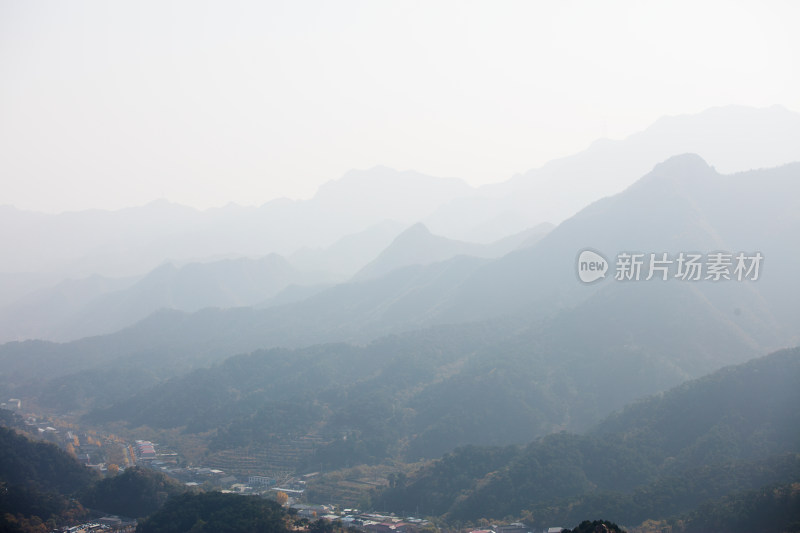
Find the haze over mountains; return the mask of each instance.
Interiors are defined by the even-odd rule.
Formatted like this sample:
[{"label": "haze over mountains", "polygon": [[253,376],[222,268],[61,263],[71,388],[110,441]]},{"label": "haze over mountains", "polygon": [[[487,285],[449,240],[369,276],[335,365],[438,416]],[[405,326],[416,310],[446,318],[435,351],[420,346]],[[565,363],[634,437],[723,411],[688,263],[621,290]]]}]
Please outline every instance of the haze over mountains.
[{"label": "haze over mountains", "polygon": [[[281,256],[273,254],[257,259],[239,258],[188,264],[178,267],[170,263],[160,266],[140,279],[92,277],[79,280],[67,280],[50,289],[42,289],[0,310],[0,340],[39,339],[64,341],[113,332],[131,325],[162,308],[193,312],[205,308],[270,307],[302,300],[340,281],[347,262],[353,265],[364,252],[349,254],[352,248],[371,239],[380,241],[393,232],[396,225],[387,223],[345,238],[326,250],[302,250],[293,255],[293,260],[309,266],[327,266],[329,261],[334,264],[334,271],[301,271]],[[419,222],[402,233],[372,261],[356,272],[352,281],[361,281],[382,276],[403,267],[441,262],[459,255],[490,258],[497,258],[513,250],[533,245],[552,228],[547,223],[489,244],[467,243],[433,235]]]},{"label": "haze over mountains", "polygon": [[[0,208],[0,244],[8,253],[0,273],[0,303],[6,304],[34,290],[54,285],[67,278],[82,278],[97,274],[109,277],[141,276],[167,261],[181,264],[192,261],[236,257],[259,257],[272,253],[288,256],[303,248],[327,248],[343,238],[391,219],[402,228],[422,221],[434,234],[462,241],[488,243],[546,222],[558,223],[596,199],[621,191],[660,162],[679,153],[697,153],[715,167],[726,172],[772,167],[800,159],[800,149],[792,140],[800,136],[800,114],[778,107],[759,109],[729,106],[696,114],[662,119],[646,130],[620,141],[598,141],[586,150],[494,185],[476,189],[455,178],[436,178],[409,171],[401,172],[382,167],[350,173],[321,187],[313,198],[305,201],[275,200],[257,208],[232,205],[202,212],[163,201],[115,212],[91,211],[49,215],[19,211],[8,206]],[[350,275],[372,258],[346,272]],[[386,237],[385,247],[400,230]]]},{"label": "haze over mountains", "polygon": [[[797,481],[797,418],[794,407],[800,338],[800,248],[800,144],[800,115],[778,107],[758,109],[731,107],[665,119],[623,141],[599,141],[583,152],[495,185],[476,189],[455,178],[436,178],[382,167],[348,173],[305,201],[276,200],[257,208],[230,206],[201,212],[161,201],[136,209],[44,215],[0,207],[0,244],[13,251],[3,268],[0,343],[0,398],[14,398],[87,426],[164,437],[180,454],[219,468],[232,458],[262,454],[268,469],[325,472],[360,465],[404,465],[427,460],[407,484],[396,481],[372,493],[395,510],[423,499],[437,516],[457,520],[527,516],[538,525],[600,508],[630,521],[671,517],[694,510],[699,500]],[[590,249],[608,264],[605,278],[584,284],[578,277],[578,254]],[[681,279],[682,254],[698,253],[704,262],[697,280]],[[643,258],[642,272],[622,280],[625,254]],[[736,255],[760,259],[759,269],[737,277]],[[714,279],[713,254],[729,254],[725,277]],[[667,260],[665,277],[647,267],[659,256]],[[271,462],[276,449],[291,450],[281,464]],[[451,466],[461,461],[460,474],[453,478]]]},{"label": "haze over mountains", "polygon": [[800,138],[800,115],[779,106],[757,109],[740,106],[729,106],[709,109],[697,114],[662,118],[645,130],[621,140],[600,139],[585,150],[574,155],[552,161],[539,168],[530,170],[503,182],[482,187],[474,197],[454,200],[424,220],[433,232],[456,238],[485,242],[496,240],[499,236],[524,229],[542,221],[558,224],[593,201],[620,192],[667,158],[682,153],[696,153],[723,174],[753,169],[773,167],[800,159],[800,151],[793,139]]},{"label": "haze over mountains", "polygon": [[[719,175],[697,156],[680,156],[661,164],[623,194],[594,203],[529,247],[548,227],[530,228],[531,240],[523,232],[486,246],[434,236],[424,225],[414,225],[392,242],[402,225],[384,222],[342,239],[327,250],[299,249],[290,259],[316,271],[301,271],[276,255],[256,261],[245,259],[191,263],[179,268],[163,266],[138,280],[108,280],[95,276],[84,281],[70,281],[4,307],[3,338],[73,339],[126,327],[162,307],[194,312],[204,307],[235,307],[261,304],[291,285],[318,285],[303,302],[304,291],[283,300],[296,302],[286,307],[255,312],[265,323],[255,344],[244,342],[242,348],[376,337],[381,334],[424,325],[528,313],[538,316],[576,304],[607,283],[585,288],[575,283],[573,263],[576,251],[589,246],[611,255],[627,250],[657,253],[697,250],[761,251],[772,274],[757,284],[699,284],[694,288],[739,332],[756,344],[775,337],[785,340],[764,344],[773,349],[796,338],[790,327],[798,316],[789,296],[798,283],[791,274],[792,250],[784,244],[786,232],[798,229],[796,165],[726,176]],[[351,198],[345,191],[349,185],[362,186],[367,179],[363,173],[355,173],[325,188],[313,202],[323,206],[332,217],[334,199]],[[155,225],[161,221],[170,232],[188,226],[174,225],[166,213],[174,209],[189,218],[211,216],[161,203],[145,207],[165,216],[144,219],[156,236]],[[417,216],[454,190],[464,191],[454,180],[445,180],[427,204],[421,201],[413,214],[394,211],[396,218]],[[381,168],[376,189],[366,189],[375,200],[397,174]],[[123,221],[133,216],[133,212],[97,213],[55,215],[76,219],[108,216]],[[743,109],[726,107],[699,115],[734,120]],[[422,177],[408,173],[413,193],[420,195]],[[351,282],[319,292],[323,286],[355,274]],[[287,325],[297,322],[304,325],[302,340]],[[796,118],[784,110],[771,108],[760,112]],[[87,230],[86,240],[103,240],[98,231]],[[380,201],[373,202],[363,217],[372,218]],[[386,247],[370,261],[364,252]],[[255,213],[259,210],[229,207],[231,211]],[[694,123],[687,116],[667,123]],[[363,248],[360,261],[350,251]],[[98,229],[106,232],[116,226],[101,224]],[[345,267],[342,257],[350,257],[350,267]],[[30,219],[48,216],[23,214]],[[326,272],[326,260],[335,265]],[[47,246],[36,247],[40,255]]]},{"label": "haze over mountains", "polygon": [[[383,335],[439,324],[485,321],[508,321],[508,327],[530,331],[530,342],[537,345],[544,326],[555,350],[581,354],[593,350],[610,356],[625,345],[626,358],[662,361],[665,367],[645,381],[651,387],[657,376],[673,376],[662,383],[669,385],[783,346],[796,344],[800,338],[795,301],[798,286],[791,265],[796,264],[796,250],[786,246],[785,235],[800,230],[800,197],[797,193],[798,164],[725,176],[718,174],[696,155],[681,155],[664,162],[622,194],[596,202],[556,228],[534,244],[494,260],[460,255],[441,262],[399,268],[379,277],[336,285],[298,302],[261,309],[206,310],[195,314],[162,312],[118,333],[61,345],[34,343],[8,344],[0,348],[4,371],[0,378],[15,391],[42,380],[91,369],[108,372],[115,367],[132,368],[146,361],[151,380],[239,353],[274,346],[298,346],[335,341],[369,341]],[[622,250],[675,253],[684,250],[760,251],[764,256],[764,277],[756,281],[687,282],[673,279],[632,282],[605,281],[588,287],[576,281],[575,254],[588,245],[613,257]],[[50,365],[43,375],[42,362],[55,356],[69,365]],[[418,226],[405,236],[431,238]],[[739,215],[746,209],[752,219]]]},{"label": "haze over mountains", "polygon": [[447,260],[458,255],[491,258],[499,258],[512,251],[533,245],[552,229],[552,224],[543,223],[522,232],[505,237],[493,243],[485,244],[472,243],[450,239],[432,234],[424,224],[417,223],[402,233],[372,261],[357,272],[353,278],[354,281],[362,281],[367,279],[380,277],[402,267],[414,265],[426,265]]},{"label": "haze over mountains", "polygon": [[0,336],[3,340],[33,338],[63,341],[113,332],[131,325],[161,309],[174,309],[191,312],[210,307],[241,307],[259,305],[291,285],[312,286],[334,282],[334,276],[320,272],[302,272],[292,266],[287,260],[275,253],[258,259],[241,258],[199,263],[191,263],[178,267],[170,263],[162,265],[138,280],[121,280],[96,276],[77,281],[66,280],[52,289],[43,289],[0,311]]}]

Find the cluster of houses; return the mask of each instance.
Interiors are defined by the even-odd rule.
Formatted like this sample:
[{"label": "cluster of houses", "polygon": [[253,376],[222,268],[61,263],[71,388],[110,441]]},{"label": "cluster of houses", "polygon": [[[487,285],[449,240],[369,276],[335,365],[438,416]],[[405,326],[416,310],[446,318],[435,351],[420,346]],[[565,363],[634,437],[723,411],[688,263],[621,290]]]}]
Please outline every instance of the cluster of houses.
[{"label": "cluster of houses", "polygon": [[[533,531],[522,523],[516,522],[508,525],[492,526],[492,529],[480,529],[471,531],[468,533],[539,533],[539,531]],[[560,533],[566,528],[560,527],[551,527],[541,531],[541,533]]]},{"label": "cluster of houses", "polygon": [[297,517],[313,520],[321,519],[341,522],[344,527],[353,527],[369,533],[419,533],[421,529],[431,524],[426,520],[412,517],[402,518],[392,515],[384,515],[373,513],[362,513],[355,509],[345,509],[339,513],[335,512],[332,506],[328,505],[307,504],[295,503],[290,506],[297,512]]},{"label": "cluster of houses", "polygon": [[143,460],[150,459],[155,459],[156,457],[155,445],[152,442],[144,440],[135,440],[136,449],[136,453],[138,458]]},{"label": "cluster of houses", "polygon": [[52,531],[52,533],[102,533],[107,532],[112,533],[134,533],[136,526],[136,521],[126,520],[116,516],[108,516],[96,519],[91,522],[84,523],[79,525],[61,528]]},{"label": "cluster of houses", "polygon": [[0,402],[0,408],[10,410],[14,410],[19,411],[22,407],[22,402],[20,399],[12,398],[5,402]]}]

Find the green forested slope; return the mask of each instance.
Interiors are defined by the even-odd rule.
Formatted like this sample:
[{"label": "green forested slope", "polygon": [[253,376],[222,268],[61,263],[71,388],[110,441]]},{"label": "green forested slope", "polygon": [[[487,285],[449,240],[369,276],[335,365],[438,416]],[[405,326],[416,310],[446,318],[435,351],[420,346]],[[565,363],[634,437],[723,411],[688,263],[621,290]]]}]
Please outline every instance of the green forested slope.
[{"label": "green forested slope", "polygon": [[[461,521],[524,515],[537,524],[569,522],[588,516],[603,516],[619,523],[636,524],[648,518],[663,518],[687,512],[699,504],[741,490],[754,490],[771,483],[789,483],[800,480],[800,428],[796,406],[800,404],[800,348],[783,351],[694,380],[655,397],[634,404],[608,418],[586,434],[557,433],[535,441],[523,449],[459,449],[410,476],[404,484],[387,489],[378,497],[393,510],[411,509],[423,504],[427,513]],[[504,457],[500,463],[474,461],[475,456]]]}]

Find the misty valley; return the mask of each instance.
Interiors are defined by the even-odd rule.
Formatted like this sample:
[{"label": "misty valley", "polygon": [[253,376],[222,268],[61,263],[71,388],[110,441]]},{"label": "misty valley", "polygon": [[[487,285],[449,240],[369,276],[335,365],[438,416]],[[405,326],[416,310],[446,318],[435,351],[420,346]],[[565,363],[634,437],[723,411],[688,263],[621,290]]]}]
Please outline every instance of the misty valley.
[{"label": "misty valley", "polygon": [[309,200],[275,200],[258,207],[229,206],[202,211],[164,201],[116,211],[94,210],[47,214],[0,206],[0,241],[6,254],[0,284],[0,531],[226,531],[394,533],[662,532],[800,532],[800,144],[789,163],[731,169],[745,150],[773,153],[752,137],[768,138],[777,115],[784,122],[780,135],[800,134],[800,114],[776,107],[757,110],[732,106],[663,120],[622,141],[607,141],[492,186],[473,187],[460,180],[383,167],[354,171],[326,184]]}]

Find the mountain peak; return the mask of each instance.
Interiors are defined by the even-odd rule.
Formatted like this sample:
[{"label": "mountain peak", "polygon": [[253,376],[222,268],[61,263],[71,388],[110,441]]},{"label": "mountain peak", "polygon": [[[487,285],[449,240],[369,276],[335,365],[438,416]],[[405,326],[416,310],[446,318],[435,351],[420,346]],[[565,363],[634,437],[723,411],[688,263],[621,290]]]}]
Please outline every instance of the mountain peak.
[{"label": "mountain peak", "polygon": [[669,171],[700,170],[706,170],[712,167],[708,164],[702,157],[695,153],[685,153],[683,154],[675,155],[658,164],[654,167],[654,171],[664,168]]},{"label": "mountain peak", "polygon": [[423,265],[445,260],[459,254],[466,254],[474,245],[432,234],[423,223],[415,223],[397,236],[388,247],[381,252],[378,257],[363,268],[354,276],[354,280],[362,280],[378,277],[398,268],[414,265]]},{"label": "mountain peak", "polygon": [[402,232],[396,237],[395,241],[401,241],[410,238],[418,238],[423,237],[434,236],[423,222],[419,222],[412,225]]},{"label": "mountain peak", "polygon": [[673,156],[658,164],[647,175],[640,179],[638,183],[667,183],[688,185],[700,183],[710,177],[718,175],[715,169],[711,166],[701,157],[694,153],[686,153]]}]

